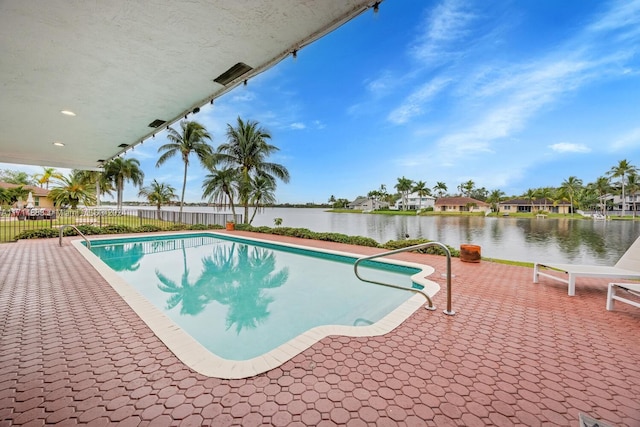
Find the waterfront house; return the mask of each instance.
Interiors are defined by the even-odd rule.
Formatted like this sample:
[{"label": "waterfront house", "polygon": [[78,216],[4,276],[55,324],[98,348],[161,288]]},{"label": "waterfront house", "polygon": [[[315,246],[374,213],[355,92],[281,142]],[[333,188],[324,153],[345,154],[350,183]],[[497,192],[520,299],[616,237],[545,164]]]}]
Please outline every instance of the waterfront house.
[{"label": "waterfront house", "polygon": [[[416,192],[415,192],[408,195],[407,200],[407,210],[414,210],[425,209],[431,207],[432,209],[435,205],[435,197],[429,195],[421,196]],[[404,209],[402,197],[395,202],[394,209],[400,210]]]},{"label": "waterfront house", "polygon": [[389,207],[389,203],[370,198],[364,197],[358,197],[347,205],[349,209],[357,210],[368,211],[385,208]]},{"label": "waterfront house", "polygon": [[440,212],[456,213],[457,212],[489,212],[491,208],[488,203],[468,197],[442,197],[435,200],[434,210]]},{"label": "waterfront house", "polygon": [[571,204],[567,201],[554,201],[550,199],[542,198],[530,200],[523,198],[518,198],[505,201],[499,203],[498,208],[499,213],[506,215],[513,213],[529,213],[542,211],[552,213],[566,214],[571,213]]}]

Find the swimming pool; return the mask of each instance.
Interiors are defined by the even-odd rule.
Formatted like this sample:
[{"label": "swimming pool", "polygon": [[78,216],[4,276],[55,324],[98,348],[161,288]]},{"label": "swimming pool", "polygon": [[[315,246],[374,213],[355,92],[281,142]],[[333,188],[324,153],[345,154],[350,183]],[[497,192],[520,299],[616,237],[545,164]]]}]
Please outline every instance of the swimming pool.
[{"label": "swimming pool", "polygon": [[[355,336],[379,335],[390,331],[426,301],[422,294],[359,282],[353,274],[353,263],[358,255],[314,250],[299,246],[283,245],[257,239],[237,238],[214,232],[201,232],[114,239],[91,239],[91,253],[79,241],[74,244],[181,360],[201,373],[212,376],[234,378],[254,375],[279,365],[325,336],[337,334]],[[424,278],[434,270],[428,266],[395,262],[371,262],[361,271],[363,275],[392,283],[424,287],[430,296],[438,291],[438,285]]]}]

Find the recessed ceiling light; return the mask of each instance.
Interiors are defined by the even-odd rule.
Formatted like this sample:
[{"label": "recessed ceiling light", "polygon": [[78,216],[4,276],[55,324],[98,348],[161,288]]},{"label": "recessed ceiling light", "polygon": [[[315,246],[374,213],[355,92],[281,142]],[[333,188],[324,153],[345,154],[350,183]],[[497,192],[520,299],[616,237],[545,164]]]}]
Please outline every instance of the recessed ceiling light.
[{"label": "recessed ceiling light", "polygon": [[60,142],[56,142],[58,141],[54,142],[53,141],[53,145],[60,147],[64,147],[65,145],[64,143]]},{"label": "recessed ceiling light", "polygon": [[76,115],[73,111],[67,110],[62,110],[61,113],[68,116],[76,116]]}]

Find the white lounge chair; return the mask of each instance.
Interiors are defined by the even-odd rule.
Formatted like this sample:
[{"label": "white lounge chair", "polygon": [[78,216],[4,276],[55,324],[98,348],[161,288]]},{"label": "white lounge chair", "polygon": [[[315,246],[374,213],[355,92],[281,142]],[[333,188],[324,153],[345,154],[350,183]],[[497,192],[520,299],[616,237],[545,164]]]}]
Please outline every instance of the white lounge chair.
[{"label": "white lounge chair", "polygon": [[620,283],[609,283],[608,287],[607,302],[606,306],[607,310],[613,310],[615,300],[620,301],[631,305],[640,308],[640,299],[634,301],[624,297],[616,292],[621,289],[626,291],[630,294],[640,298],[640,284]]},{"label": "white lounge chair", "polygon": [[[534,263],[533,283],[538,283],[540,275],[568,284],[568,296],[575,296],[575,282],[577,277],[600,277],[613,278],[640,279],[640,236],[623,255],[614,266],[582,265],[547,263]],[[563,271],[568,274],[568,279],[542,271],[543,268],[548,268]]]}]

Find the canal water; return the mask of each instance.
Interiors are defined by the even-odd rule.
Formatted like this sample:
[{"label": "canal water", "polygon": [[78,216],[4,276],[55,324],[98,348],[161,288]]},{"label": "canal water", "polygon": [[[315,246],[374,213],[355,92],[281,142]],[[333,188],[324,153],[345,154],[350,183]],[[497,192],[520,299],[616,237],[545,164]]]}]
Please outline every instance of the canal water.
[{"label": "canal water", "polygon": [[[317,232],[332,232],[369,237],[381,243],[402,239],[407,235],[411,238],[421,238],[438,241],[458,249],[461,244],[481,245],[482,257],[533,262],[538,261],[603,265],[613,265],[640,235],[640,221],[599,221],[564,218],[528,218],[461,216],[419,216],[337,213],[328,212],[324,209],[306,208],[267,208],[256,215],[252,225],[274,227],[274,218],[282,218],[282,226],[304,228]],[[211,208],[185,207],[185,211],[209,211]]]}]

